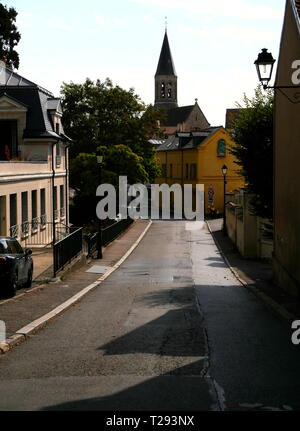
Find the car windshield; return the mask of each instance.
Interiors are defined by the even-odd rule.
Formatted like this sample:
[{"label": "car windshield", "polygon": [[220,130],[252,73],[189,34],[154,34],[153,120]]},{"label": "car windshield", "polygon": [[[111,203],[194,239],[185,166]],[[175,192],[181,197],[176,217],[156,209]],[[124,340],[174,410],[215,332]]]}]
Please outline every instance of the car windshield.
[{"label": "car windshield", "polygon": [[7,245],[7,253],[16,254],[21,254],[23,253],[23,249],[22,248],[18,242],[19,241],[13,240],[8,240],[6,241]]},{"label": "car windshield", "polygon": [[6,241],[2,240],[0,240],[0,254],[4,254],[8,252],[7,251]]}]

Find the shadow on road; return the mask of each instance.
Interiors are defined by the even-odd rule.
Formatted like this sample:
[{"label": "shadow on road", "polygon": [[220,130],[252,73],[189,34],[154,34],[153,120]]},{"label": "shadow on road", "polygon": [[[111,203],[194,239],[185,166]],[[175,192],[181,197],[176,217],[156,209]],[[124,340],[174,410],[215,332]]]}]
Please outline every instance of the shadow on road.
[{"label": "shadow on road", "polygon": [[[164,375],[151,378],[144,377],[140,377],[141,383],[135,384],[113,394],[77,400],[46,407],[41,410],[46,411],[124,411],[128,410],[135,411],[143,410],[150,411],[208,411],[214,403],[210,389],[210,383],[208,379],[193,375],[195,369],[203,367],[202,361],[197,361],[190,365],[173,370],[173,375]],[[118,382],[122,381],[122,376],[118,376]],[[103,392],[103,388],[100,387],[98,392]]]}]

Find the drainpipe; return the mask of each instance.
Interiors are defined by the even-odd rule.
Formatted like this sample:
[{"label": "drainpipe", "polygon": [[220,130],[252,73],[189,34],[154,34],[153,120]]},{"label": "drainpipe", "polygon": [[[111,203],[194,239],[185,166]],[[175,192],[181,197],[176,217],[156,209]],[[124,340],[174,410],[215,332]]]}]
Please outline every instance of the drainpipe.
[{"label": "drainpipe", "polygon": [[70,146],[71,145],[66,145],[65,148],[65,169],[66,173],[65,180],[65,207],[66,221],[66,225],[69,226],[69,209],[68,190],[68,183],[69,169],[68,154],[68,150]]},{"label": "drainpipe", "polygon": [[56,242],[55,222],[55,214],[54,197],[55,177],[55,171],[54,152],[54,146],[60,141],[55,141],[57,142],[52,143],[52,232],[52,239],[53,259],[53,274],[55,278],[56,276],[56,257],[54,249],[54,246]]},{"label": "drainpipe", "polygon": [[181,150],[181,162],[182,166],[181,173],[181,178],[182,194],[182,217],[184,213],[184,159],[183,150]]}]

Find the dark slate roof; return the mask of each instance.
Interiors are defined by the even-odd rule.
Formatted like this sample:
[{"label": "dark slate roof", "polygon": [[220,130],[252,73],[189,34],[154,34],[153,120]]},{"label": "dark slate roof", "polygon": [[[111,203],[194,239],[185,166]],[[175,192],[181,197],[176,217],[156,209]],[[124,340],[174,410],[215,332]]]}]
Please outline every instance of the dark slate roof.
[{"label": "dark slate roof", "polygon": [[160,75],[174,75],[176,76],[175,68],[172,57],[168,39],[167,32],[165,32],[165,34],[162,47],[158,64],[157,69],[155,76]]},{"label": "dark slate roof", "polygon": [[176,134],[169,136],[167,140],[161,145],[159,147],[156,151],[166,151],[183,150],[195,148],[204,143],[213,133],[223,126],[219,126],[217,127],[210,127],[201,131],[197,132],[177,132]]},{"label": "dark slate roof", "polygon": [[62,111],[61,108],[60,99],[54,98],[53,94],[34,83],[22,77],[16,73],[4,67],[0,66],[0,97],[5,95],[17,102],[26,106],[28,110],[26,117],[26,128],[24,131],[24,138],[53,138],[65,140],[69,139],[64,134],[63,128],[61,126],[61,134],[57,136],[51,117],[50,112],[54,111],[61,115]]},{"label": "dark slate roof", "polygon": [[188,117],[192,111],[195,105],[189,105],[191,106],[186,106],[169,109],[166,114],[167,115],[166,122],[165,126],[176,126],[179,124],[183,123]]}]

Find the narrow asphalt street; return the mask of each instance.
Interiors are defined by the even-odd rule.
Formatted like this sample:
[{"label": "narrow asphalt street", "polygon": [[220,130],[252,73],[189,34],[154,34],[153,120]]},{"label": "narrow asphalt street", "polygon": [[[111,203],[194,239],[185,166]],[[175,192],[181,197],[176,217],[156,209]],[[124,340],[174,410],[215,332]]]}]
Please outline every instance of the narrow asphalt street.
[{"label": "narrow asphalt street", "polygon": [[158,221],[153,223],[145,237],[128,259],[101,285],[27,341],[6,354],[0,357],[0,410],[196,410],[300,409],[300,347],[291,344],[291,329],[268,309],[237,281],[222,259],[206,226],[200,222],[170,221]]}]

